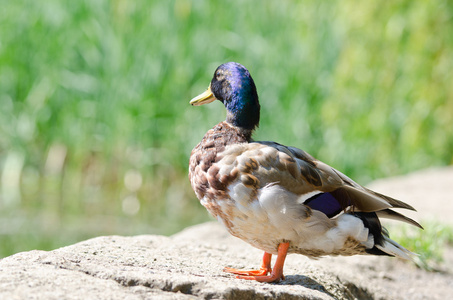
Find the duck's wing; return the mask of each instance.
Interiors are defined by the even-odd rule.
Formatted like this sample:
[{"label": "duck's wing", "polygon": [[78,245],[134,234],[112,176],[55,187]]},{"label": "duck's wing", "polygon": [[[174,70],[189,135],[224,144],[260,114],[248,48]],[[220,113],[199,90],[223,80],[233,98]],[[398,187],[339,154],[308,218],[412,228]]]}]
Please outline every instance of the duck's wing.
[{"label": "duck's wing", "polygon": [[[264,184],[277,184],[286,190],[297,195],[305,201],[301,203],[324,213],[329,217],[333,217],[343,211],[360,212],[368,213],[375,212],[379,217],[395,219],[422,228],[417,222],[399,213],[392,210],[392,208],[399,208],[415,210],[412,206],[401,201],[375,192],[360,185],[339,171],[316,159],[304,151],[293,147],[289,147],[273,142],[255,142],[247,145],[252,152],[248,152],[259,167],[253,174]],[[248,156],[245,151],[243,155]]]}]

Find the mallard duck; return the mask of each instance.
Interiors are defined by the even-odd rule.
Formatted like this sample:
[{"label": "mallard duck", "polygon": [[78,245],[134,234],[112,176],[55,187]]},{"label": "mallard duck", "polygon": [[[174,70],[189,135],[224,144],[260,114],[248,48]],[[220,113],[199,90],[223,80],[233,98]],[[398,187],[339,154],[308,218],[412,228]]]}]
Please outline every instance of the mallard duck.
[{"label": "mallard duck", "polygon": [[[345,175],[300,149],[268,141],[254,141],[251,136],[260,119],[260,106],[255,84],[248,70],[239,63],[231,62],[219,65],[207,90],[190,101],[191,105],[197,106],[220,100],[226,108],[226,120],[213,127],[193,150],[190,157],[189,178],[193,189],[201,203],[231,234],[264,251],[262,266],[256,270],[241,270],[227,267],[224,271],[235,274],[237,278],[267,282],[274,282],[283,279],[283,267],[287,253],[297,253],[313,258],[329,255],[352,255],[361,254],[386,255],[409,259],[414,254],[389,238],[387,231],[382,227],[379,218],[395,219],[422,228],[419,223],[391,209],[394,208],[416,210],[410,205],[361,186]],[[275,264],[271,269],[271,255],[277,255]]]}]

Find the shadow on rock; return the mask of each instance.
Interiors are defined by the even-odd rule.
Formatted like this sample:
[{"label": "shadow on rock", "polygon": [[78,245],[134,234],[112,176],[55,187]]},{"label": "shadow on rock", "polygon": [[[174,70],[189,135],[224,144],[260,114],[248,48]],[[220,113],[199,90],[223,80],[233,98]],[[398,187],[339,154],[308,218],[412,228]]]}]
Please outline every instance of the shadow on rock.
[{"label": "shadow on rock", "polygon": [[[343,295],[350,299],[357,299],[370,300],[374,299],[373,294],[366,289],[358,286],[350,282],[346,283],[345,286],[335,285],[326,287],[321,283],[309,277],[302,275],[288,275],[290,276],[285,276],[285,280],[277,284],[282,285],[297,285],[324,293],[333,298],[336,298],[335,295],[338,290],[341,290]],[[331,292],[328,290],[333,290]]]}]

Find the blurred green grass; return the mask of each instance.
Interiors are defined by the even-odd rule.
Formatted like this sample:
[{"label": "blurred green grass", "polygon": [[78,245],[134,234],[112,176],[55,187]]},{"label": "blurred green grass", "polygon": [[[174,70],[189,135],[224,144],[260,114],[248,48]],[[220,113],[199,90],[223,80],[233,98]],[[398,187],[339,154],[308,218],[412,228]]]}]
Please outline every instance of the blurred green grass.
[{"label": "blurred green grass", "polygon": [[425,231],[418,230],[413,227],[401,226],[400,224],[390,227],[395,234],[394,238],[405,247],[417,254],[414,258],[416,263],[419,267],[429,271],[448,272],[450,267],[444,258],[444,253],[447,248],[453,246],[453,227],[450,225],[442,224],[435,220],[426,220],[424,223],[425,227]]},{"label": "blurred green grass", "polygon": [[390,176],[428,167],[453,164],[453,90],[452,79],[453,59],[453,4],[449,1],[340,1],[274,1],[128,1],[124,0],[44,1],[0,1],[0,257],[31,249],[50,249],[101,234],[171,234],[186,226],[208,220],[208,215],[191,190],[187,177],[187,169],[189,153],[208,129],[223,119],[225,113],[220,103],[199,108],[189,107],[188,101],[206,88],[216,67],[226,61],[237,61],[249,68],[258,88],[262,107],[261,125],[254,138],[274,141],[302,148],[364,184],[375,178]]}]

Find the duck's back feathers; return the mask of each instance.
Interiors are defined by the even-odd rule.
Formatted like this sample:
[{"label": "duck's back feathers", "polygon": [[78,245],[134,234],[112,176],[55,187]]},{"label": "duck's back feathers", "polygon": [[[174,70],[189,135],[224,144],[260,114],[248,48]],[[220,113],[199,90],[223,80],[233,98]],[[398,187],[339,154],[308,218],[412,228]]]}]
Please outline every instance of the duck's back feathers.
[{"label": "duck's back feathers", "polygon": [[[277,171],[277,176],[284,174],[288,178],[290,173],[292,178],[273,179],[289,191],[301,195],[309,191],[316,190],[323,193],[328,193],[330,196],[325,196],[317,195],[312,198],[307,199],[307,204],[314,201],[317,198],[328,203],[332,206],[335,199],[343,210],[349,207],[356,212],[372,212],[385,211],[381,215],[390,217],[396,219],[402,219],[399,214],[389,209],[392,208],[399,208],[415,210],[413,207],[403,202],[370,190],[358,184],[344,174],[324,163],[314,158],[307,153],[299,149],[292,147],[287,147],[277,143],[269,142],[257,142],[255,143],[275,150],[262,150],[262,152],[272,153],[274,151],[278,153],[268,156],[262,157],[262,161],[266,161],[266,165]],[[412,225],[421,226],[413,220]],[[249,147],[255,147],[252,142]],[[404,216],[404,220],[409,219]],[[293,181],[297,181],[295,185]]]}]

